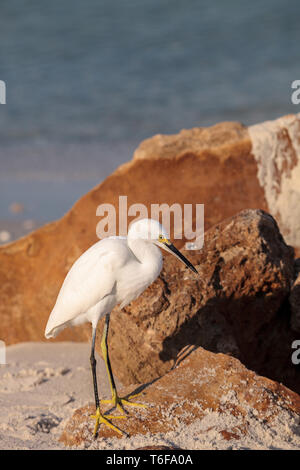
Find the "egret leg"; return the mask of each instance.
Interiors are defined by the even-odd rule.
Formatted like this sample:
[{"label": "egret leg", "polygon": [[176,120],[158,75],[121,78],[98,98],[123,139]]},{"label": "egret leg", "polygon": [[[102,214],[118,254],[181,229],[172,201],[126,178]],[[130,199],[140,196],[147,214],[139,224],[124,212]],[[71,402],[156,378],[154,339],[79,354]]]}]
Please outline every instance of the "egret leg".
[{"label": "egret leg", "polygon": [[101,343],[101,348],[107,371],[109,381],[111,390],[112,398],[109,400],[101,400],[101,403],[106,403],[104,404],[111,403],[115,407],[121,412],[124,411],[126,414],[127,412],[124,407],[124,405],[134,406],[139,407],[146,408],[146,405],[139,403],[134,403],[128,400],[138,395],[139,394],[132,395],[127,398],[129,399],[119,397],[117,391],[113,375],[109,357],[107,340],[108,336],[109,324],[110,318],[110,314],[106,314],[104,328]]},{"label": "egret leg", "polygon": [[119,418],[124,418],[124,416],[103,415],[100,410],[100,403],[99,399],[98,390],[96,370],[96,361],[94,351],[95,351],[96,329],[97,328],[93,328],[92,346],[91,351],[90,361],[91,365],[93,379],[94,393],[95,399],[96,413],[97,414],[90,416],[96,420],[94,431],[94,437],[97,437],[99,427],[101,423],[105,424],[107,426],[122,435],[124,433],[120,429],[112,424],[108,419]]}]

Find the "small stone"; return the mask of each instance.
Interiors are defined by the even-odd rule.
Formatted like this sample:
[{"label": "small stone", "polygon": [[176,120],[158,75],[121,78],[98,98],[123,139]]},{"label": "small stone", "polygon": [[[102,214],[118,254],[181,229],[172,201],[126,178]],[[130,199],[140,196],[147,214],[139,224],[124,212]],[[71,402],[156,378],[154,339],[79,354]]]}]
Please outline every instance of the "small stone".
[{"label": "small stone", "polygon": [[9,206],[10,212],[15,214],[19,214],[24,212],[24,206],[23,204],[18,202],[14,202]]},{"label": "small stone", "polygon": [[5,243],[9,242],[10,238],[11,240],[11,235],[8,231],[2,230],[4,231],[0,231],[0,243]]},{"label": "small stone", "polygon": [[33,229],[35,224],[34,220],[28,219],[23,222],[23,228],[26,230],[31,230]]}]

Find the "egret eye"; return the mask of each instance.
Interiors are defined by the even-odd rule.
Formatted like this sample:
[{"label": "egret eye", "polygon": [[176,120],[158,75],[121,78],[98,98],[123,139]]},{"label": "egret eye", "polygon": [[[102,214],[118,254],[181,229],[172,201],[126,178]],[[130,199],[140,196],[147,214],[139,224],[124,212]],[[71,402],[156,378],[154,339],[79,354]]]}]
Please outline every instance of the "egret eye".
[{"label": "egret eye", "polygon": [[160,241],[161,241],[165,238],[160,234],[158,238],[159,240]]}]

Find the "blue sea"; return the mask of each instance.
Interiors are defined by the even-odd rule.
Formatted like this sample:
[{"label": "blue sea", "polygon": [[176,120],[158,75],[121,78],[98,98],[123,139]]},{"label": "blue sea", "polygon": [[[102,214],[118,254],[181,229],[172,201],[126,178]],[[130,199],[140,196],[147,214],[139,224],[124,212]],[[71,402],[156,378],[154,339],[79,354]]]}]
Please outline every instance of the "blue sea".
[{"label": "blue sea", "polygon": [[[249,2],[239,0],[50,0],[0,0],[0,80],[5,81],[7,90],[6,105],[0,105],[0,219],[31,218],[44,222],[62,216],[80,196],[101,181],[119,165],[130,159],[134,150],[142,140],[158,133],[176,133],[183,128],[211,125],[224,120],[236,120],[249,124],[300,111],[300,106],[291,104],[291,82],[300,78],[300,0],[253,0]],[[9,207],[14,202],[21,202],[25,208],[22,214],[11,214]]]}]

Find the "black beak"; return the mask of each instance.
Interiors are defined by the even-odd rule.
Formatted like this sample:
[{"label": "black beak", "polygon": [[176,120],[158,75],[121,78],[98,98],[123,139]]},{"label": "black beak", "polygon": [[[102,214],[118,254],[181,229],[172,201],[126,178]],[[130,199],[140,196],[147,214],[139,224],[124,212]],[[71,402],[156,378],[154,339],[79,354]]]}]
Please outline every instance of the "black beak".
[{"label": "black beak", "polygon": [[167,247],[168,251],[172,252],[177,258],[181,261],[192,271],[197,274],[198,274],[198,272],[194,266],[192,265],[190,261],[185,258],[182,254],[173,244],[169,242],[170,243],[165,243],[166,248]]}]

